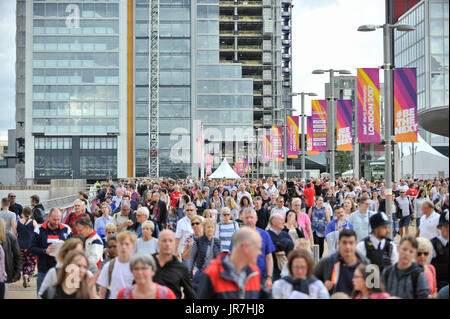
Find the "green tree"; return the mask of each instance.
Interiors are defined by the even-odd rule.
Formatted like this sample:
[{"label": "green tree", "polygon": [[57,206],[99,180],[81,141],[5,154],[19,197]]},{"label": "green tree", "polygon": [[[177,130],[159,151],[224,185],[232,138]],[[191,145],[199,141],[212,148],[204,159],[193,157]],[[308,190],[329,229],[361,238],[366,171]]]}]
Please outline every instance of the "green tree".
[{"label": "green tree", "polygon": [[352,162],[351,157],[352,152],[350,151],[338,151],[334,153],[336,154],[335,158],[335,168],[336,172],[338,175],[342,175],[342,173],[350,169],[351,167]]}]

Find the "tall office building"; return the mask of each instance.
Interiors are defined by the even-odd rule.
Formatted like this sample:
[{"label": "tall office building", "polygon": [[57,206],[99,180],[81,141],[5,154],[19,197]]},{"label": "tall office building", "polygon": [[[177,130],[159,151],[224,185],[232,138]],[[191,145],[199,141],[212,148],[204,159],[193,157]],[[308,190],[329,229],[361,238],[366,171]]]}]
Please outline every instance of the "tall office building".
[{"label": "tall office building", "polygon": [[[18,153],[25,161],[18,164],[18,180],[48,180],[54,178],[122,178],[134,176],[165,176],[180,177],[199,174],[194,150],[198,147],[198,125],[201,120],[206,145],[219,157],[227,156],[229,160],[253,139],[255,128],[282,124],[282,108],[290,106],[291,71],[290,64],[290,1],[265,0],[229,2],[216,0],[141,0],[69,1],[17,0],[16,125],[18,142]],[[228,38],[227,30],[232,30],[232,36]],[[231,46],[233,50],[227,51],[224,46]]]},{"label": "tall office building", "polygon": [[423,0],[421,1],[404,1],[396,4],[397,22],[401,24],[409,24],[415,26],[415,31],[409,32],[394,32],[394,47],[395,57],[394,61],[396,67],[417,67],[418,114],[419,120],[419,134],[430,144],[444,155],[449,156],[448,122],[449,106],[449,0]]}]

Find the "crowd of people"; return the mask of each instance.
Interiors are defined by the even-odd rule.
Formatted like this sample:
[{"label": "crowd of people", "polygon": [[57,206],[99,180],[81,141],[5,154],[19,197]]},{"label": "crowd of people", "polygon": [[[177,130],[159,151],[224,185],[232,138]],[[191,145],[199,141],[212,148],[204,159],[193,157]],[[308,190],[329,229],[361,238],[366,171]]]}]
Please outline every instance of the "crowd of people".
[{"label": "crowd of people", "polygon": [[[383,180],[371,181],[364,179],[338,178],[333,188],[327,178],[291,179],[272,178],[229,180],[203,180],[189,177],[181,180],[167,179],[133,179],[115,182],[95,183],[96,195],[90,197],[82,191],[69,209],[52,208],[46,213],[37,195],[31,195],[29,206],[18,204],[14,192],[1,200],[0,223],[0,299],[4,298],[7,286],[23,279],[23,288],[30,288],[30,278],[36,276],[38,298],[49,299],[277,299],[329,298],[380,299],[394,298],[411,299],[448,298],[449,238],[449,178],[401,180],[393,184],[392,195],[386,195]],[[392,205],[392,216],[386,216],[386,205]]]}]

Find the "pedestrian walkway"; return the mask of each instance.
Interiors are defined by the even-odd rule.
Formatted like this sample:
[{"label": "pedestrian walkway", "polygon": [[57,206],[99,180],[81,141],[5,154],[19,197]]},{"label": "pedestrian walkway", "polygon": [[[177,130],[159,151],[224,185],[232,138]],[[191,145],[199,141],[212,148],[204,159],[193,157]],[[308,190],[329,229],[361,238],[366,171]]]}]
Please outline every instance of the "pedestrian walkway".
[{"label": "pedestrian walkway", "polygon": [[35,278],[34,276],[30,278],[30,282],[31,286],[27,288],[23,288],[23,281],[21,280],[18,281],[9,285],[8,289],[7,298],[5,299],[37,299],[36,286],[36,276]]}]

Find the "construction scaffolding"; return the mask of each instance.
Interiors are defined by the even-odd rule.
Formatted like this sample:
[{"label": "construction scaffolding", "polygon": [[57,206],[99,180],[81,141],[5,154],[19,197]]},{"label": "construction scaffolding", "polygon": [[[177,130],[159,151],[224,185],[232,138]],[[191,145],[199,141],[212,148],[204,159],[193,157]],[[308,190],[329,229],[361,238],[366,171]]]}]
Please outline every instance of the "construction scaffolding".
[{"label": "construction scaffolding", "polygon": [[150,13],[149,34],[150,38],[149,45],[149,70],[150,68],[149,77],[149,100],[150,109],[149,116],[150,114],[149,125],[149,178],[159,178],[159,17],[160,7],[159,0],[151,0],[150,5]]}]

